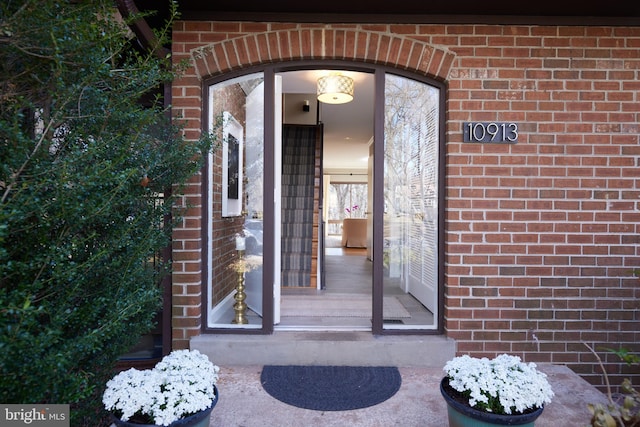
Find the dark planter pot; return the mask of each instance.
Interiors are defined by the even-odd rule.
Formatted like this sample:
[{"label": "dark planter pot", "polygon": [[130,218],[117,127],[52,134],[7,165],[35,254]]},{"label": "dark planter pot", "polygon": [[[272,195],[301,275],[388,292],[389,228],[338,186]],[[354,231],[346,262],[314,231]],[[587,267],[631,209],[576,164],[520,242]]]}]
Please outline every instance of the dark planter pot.
[{"label": "dark planter pot", "polygon": [[440,384],[440,390],[447,404],[449,427],[486,427],[507,425],[508,426],[514,426],[533,427],[537,418],[542,414],[544,408],[539,408],[530,413],[515,415],[502,415],[484,412],[473,408],[465,404],[459,402],[450,396],[447,391],[448,383],[448,378],[444,377]]},{"label": "dark planter pot", "polygon": [[[210,407],[188,417],[180,419],[170,424],[169,427],[208,427],[210,423],[210,414],[217,403],[219,398],[218,390],[214,385],[215,395],[216,395]],[[143,424],[127,421],[123,421],[112,414],[110,415],[115,426],[120,427],[161,427],[154,424]]]}]

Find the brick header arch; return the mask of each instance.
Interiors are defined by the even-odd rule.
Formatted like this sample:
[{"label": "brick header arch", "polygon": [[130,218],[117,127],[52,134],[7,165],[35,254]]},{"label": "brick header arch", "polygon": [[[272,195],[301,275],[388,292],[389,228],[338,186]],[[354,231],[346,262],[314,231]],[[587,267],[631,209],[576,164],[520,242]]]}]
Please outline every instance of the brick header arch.
[{"label": "brick header arch", "polygon": [[443,81],[447,79],[455,57],[453,52],[407,37],[380,32],[352,29],[316,28],[318,29],[290,29],[257,33],[212,43],[193,50],[191,54],[197,75],[201,78],[212,76],[258,64],[310,59],[344,60],[386,65],[411,71]]}]

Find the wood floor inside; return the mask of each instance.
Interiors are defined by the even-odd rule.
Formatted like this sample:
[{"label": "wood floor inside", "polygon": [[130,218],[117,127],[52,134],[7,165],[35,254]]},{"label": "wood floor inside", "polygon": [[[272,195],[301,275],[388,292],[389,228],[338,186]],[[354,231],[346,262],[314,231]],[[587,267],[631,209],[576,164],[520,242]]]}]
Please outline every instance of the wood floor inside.
[{"label": "wood floor inside", "polygon": [[[372,289],[372,262],[367,257],[367,250],[363,248],[349,248],[343,247],[328,238],[325,250],[325,273],[324,282],[325,286],[323,290],[304,288],[283,288],[281,294],[282,298],[281,323],[276,325],[276,329],[290,330],[371,330],[371,319],[370,312],[365,317],[361,311],[345,312],[344,316],[334,313],[325,316],[311,315],[298,315],[305,312],[314,313],[318,312],[314,306],[316,301],[320,305],[323,298],[341,298],[341,304],[345,304],[350,300],[360,302],[363,297],[371,297]],[[394,297],[406,311],[406,314],[393,318],[385,318],[385,323],[393,323],[407,325],[418,325],[433,324],[433,316],[425,307],[409,294],[404,293],[400,290],[386,289],[385,296]],[[301,294],[313,298],[304,298],[304,304],[308,305],[306,310],[301,307],[296,307],[296,315],[290,315],[285,307],[291,307],[286,298],[291,298],[298,302]]]}]

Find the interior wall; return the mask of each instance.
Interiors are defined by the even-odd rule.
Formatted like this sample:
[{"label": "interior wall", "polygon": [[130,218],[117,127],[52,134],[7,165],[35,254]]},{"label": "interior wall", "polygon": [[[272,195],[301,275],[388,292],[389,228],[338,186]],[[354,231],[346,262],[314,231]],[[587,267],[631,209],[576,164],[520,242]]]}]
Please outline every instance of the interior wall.
[{"label": "interior wall", "polygon": [[351,169],[347,170],[339,169],[327,169],[323,170],[325,178],[330,175],[331,182],[338,183],[360,183],[367,184],[368,180],[367,169]]},{"label": "interior wall", "polygon": [[[288,124],[299,124],[314,125],[317,123],[318,111],[318,107],[315,94],[301,94],[289,93],[283,95],[283,123]],[[309,107],[307,112],[305,106]]]}]

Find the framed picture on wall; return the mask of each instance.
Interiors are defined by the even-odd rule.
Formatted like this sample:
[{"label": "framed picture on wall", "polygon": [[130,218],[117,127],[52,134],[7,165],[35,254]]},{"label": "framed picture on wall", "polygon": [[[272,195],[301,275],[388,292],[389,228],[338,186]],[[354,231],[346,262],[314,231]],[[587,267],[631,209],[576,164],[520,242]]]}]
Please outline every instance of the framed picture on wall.
[{"label": "framed picture on wall", "polygon": [[223,112],[223,119],[222,174],[222,217],[240,216],[242,211],[243,154],[243,128],[233,116],[227,112]]}]

